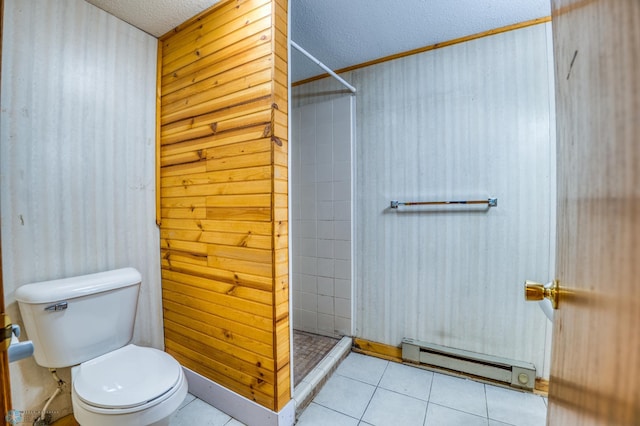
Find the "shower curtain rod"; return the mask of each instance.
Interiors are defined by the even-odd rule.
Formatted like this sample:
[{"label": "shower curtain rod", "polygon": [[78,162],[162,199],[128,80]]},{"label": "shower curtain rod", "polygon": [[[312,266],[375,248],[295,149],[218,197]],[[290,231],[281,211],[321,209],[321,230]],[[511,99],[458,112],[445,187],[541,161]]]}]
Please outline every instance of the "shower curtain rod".
[{"label": "shower curtain rod", "polygon": [[303,54],[312,61],[319,66],[346,87],[353,93],[356,94],[356,88],[351,85],[332,70],[300,46],[292,40],[289,40],[290,45]]}]

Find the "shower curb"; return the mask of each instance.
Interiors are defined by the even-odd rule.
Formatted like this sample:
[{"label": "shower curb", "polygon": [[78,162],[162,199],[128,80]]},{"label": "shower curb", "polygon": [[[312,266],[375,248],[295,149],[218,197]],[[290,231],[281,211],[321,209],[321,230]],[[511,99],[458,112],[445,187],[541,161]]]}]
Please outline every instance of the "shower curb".
[{"label": "shower curb", "polygon": [[296,419],[312,400],[341,362],[351,351],[353,338],[344,336],[325,356],[314,369],[309,372],[299,384],[295,387],[293,398],[295,402]]}]

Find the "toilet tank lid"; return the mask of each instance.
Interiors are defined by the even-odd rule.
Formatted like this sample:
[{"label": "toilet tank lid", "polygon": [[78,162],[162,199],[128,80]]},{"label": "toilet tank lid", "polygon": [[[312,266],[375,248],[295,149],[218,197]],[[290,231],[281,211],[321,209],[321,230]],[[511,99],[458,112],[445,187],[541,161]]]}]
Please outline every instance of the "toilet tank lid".
[{"label": "toilet tank lid", "polygon": [[120,269],[91,274],[29,284],[24,285],[18,288],[15,293],[15,297],[19,302],[31,304],[48,303],[67,299],[71,299],[133,285],[141,283],[141,274],[134,268],[129,267]]}]

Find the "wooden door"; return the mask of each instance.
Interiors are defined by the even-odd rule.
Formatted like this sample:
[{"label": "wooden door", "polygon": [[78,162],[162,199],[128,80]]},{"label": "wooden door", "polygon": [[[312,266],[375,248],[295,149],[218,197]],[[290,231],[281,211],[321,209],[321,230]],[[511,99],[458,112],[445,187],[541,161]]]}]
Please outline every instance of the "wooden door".
[{"label": "wooden door", "polygon": [[549,397],[548,425],[640,425],[640,234],[640,0],[552,0],[557,110],[558,152],[558,231],[557,274],[561,287],[559,309],[556,313]]},{"label": "wooden door", "polygon": [[[8,352],[0,350],[0,403],[1,405],[0,418],[4,419],[5,415],[11,407],[10,377],[8,363]],[[2,277],[2,257],[1,244],[0,246],[0,313],[4,313],[5,309],[3,284]],[[0,80],[1,82],[2,46],[3,13],[4,11],[4,1],[0,0]]]}]

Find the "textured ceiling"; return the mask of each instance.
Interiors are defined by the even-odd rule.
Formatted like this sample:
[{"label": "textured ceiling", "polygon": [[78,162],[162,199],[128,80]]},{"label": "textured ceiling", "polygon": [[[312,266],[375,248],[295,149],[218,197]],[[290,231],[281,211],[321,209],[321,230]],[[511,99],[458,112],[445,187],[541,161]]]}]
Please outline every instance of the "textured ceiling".
[{"label": "textured ceiling", "polygon": [[172,29],[216,3],[220,0],[85,0],[89,3],[156,37],[160,37]]},{"label": "textured ceiling", "polygon": [[[394,54],[493,29],[550,15],[550,0],[290,0],[291,24],[291,39],[332,69],[339,69]],[[154,36],[158,37],[205,9],[218,2],[218,0],[87,0],[87,1]],[[297,81],[323,73],[320,68],[297,51],[292,50],[292,81]]]},{"label": "textured ceiling", "polygon": [[[291,0],[291,39],[332,69],[339,69],[394,54],[517,23],[550,15],[550,0],[338,0]],[[293,51],[292,82],[323,73],[321,69],[297,52]]]}]

